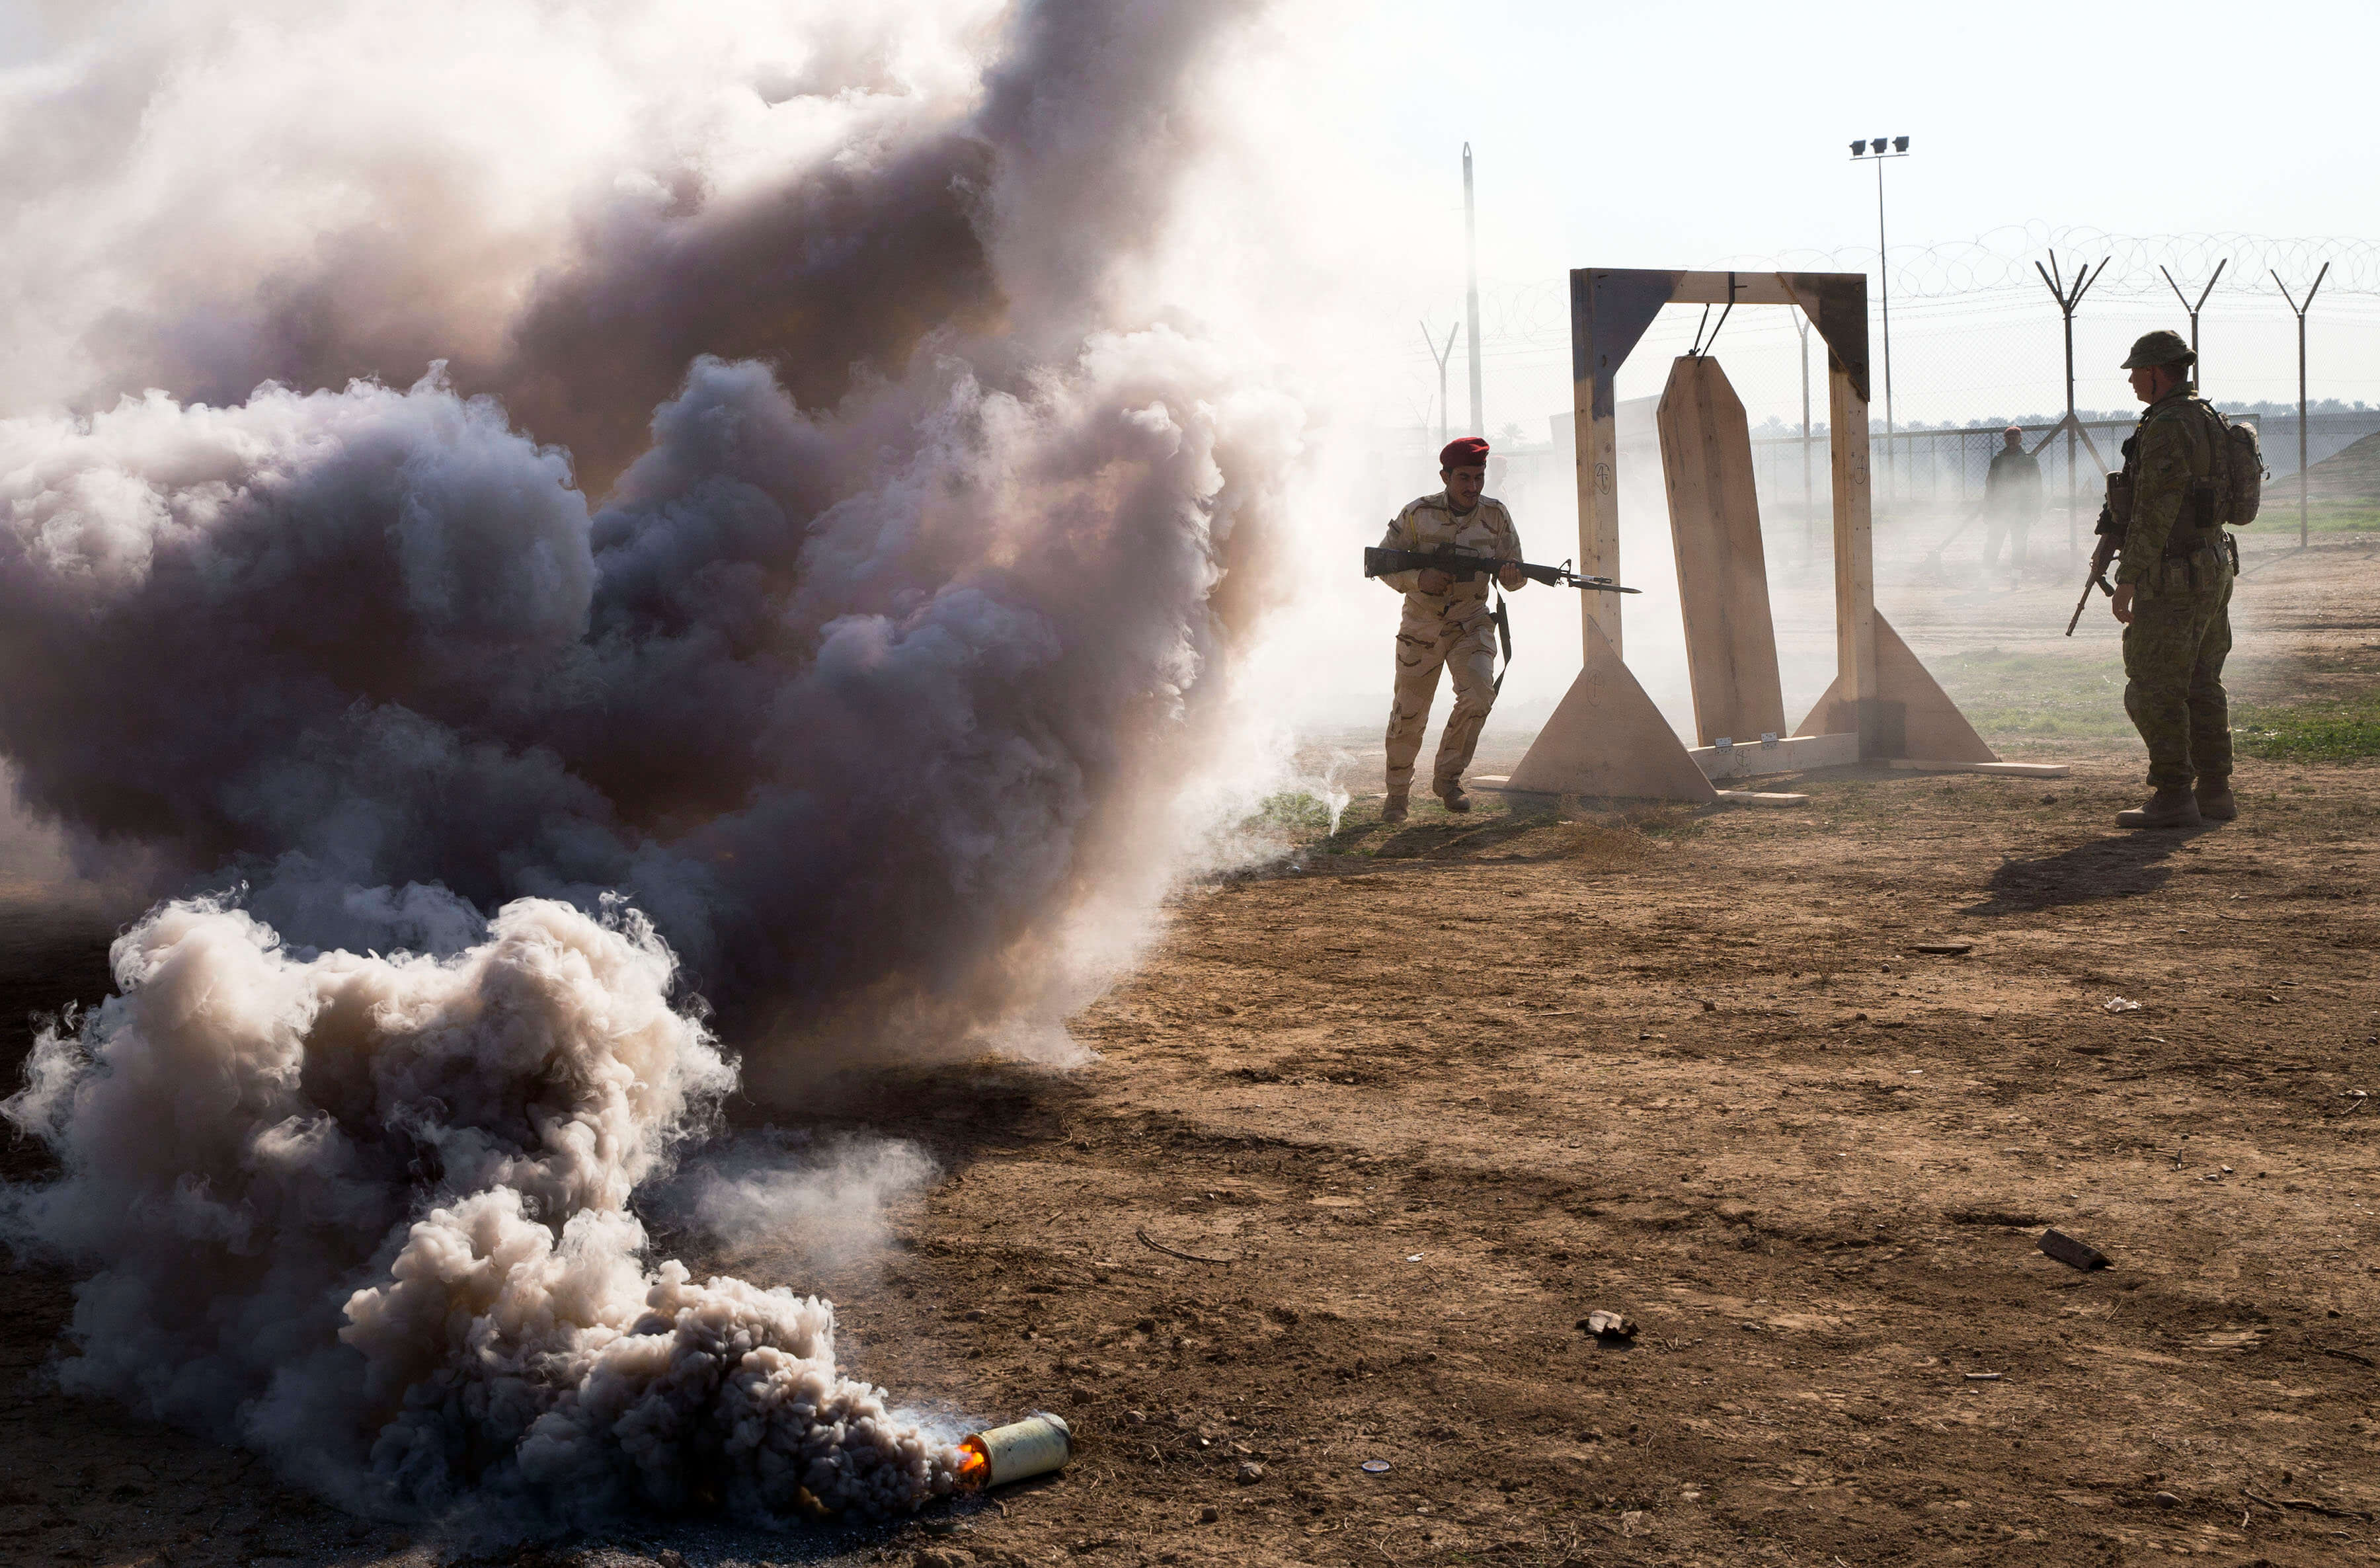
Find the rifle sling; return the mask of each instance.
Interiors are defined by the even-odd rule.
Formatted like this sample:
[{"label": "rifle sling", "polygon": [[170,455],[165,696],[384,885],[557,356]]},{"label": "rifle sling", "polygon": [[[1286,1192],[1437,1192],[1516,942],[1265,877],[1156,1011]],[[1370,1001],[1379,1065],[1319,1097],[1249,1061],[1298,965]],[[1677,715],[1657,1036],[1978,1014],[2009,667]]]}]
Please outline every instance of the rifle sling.
[{"label": "rifle sling", "polygon": [[1512,648],[1508,610],[1504,595],[1499,586],[1493,619],[1497,628],[1502,655],[1502,666],[1495,677],[1493,691],[1500,696],[1503,680],[1509,671],[1512,657]]}]

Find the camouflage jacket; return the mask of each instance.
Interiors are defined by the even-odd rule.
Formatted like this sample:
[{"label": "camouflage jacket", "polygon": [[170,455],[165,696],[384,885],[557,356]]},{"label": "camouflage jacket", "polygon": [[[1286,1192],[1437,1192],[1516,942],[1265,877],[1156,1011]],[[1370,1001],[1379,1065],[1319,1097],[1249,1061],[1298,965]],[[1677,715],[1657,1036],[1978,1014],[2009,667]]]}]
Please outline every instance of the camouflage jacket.
[{"label": "camouflage jacket", "polygon": [[[2193,526],[2184,516],[2192,480],[2214,476],[2217,426],[2209,407],[2185,387],[2153,404],[2143,412],[2133,437],[2126,443],[2125,474],[2132,482],[2131,515],[2121,547],[2121,564],[2115,577],[2119,584],[2138,583],[2167,555],[2175,528]],[[2219,529],[2205,528],[2210,544],[2219,536]]]},{"label": "camouflage jacket", "polygon": [[[1412,552],[1451,548],[1502,559],[1522,560],[1522,549],[1511,515],[1500,501],[1484,495],[1470,514],[1459,517],[1451,512],[1444,491],[1411,501],[1390,525],[1380,542],[1383,548]],[[1467,622],[1487,602],[1493,580],[1484,576],[1455,584],[1446,594],[1423,594],[1416,586],[1418,572],[1383,574],[1378,580],[1406,597],[1406,614],[1450,622]]]}]

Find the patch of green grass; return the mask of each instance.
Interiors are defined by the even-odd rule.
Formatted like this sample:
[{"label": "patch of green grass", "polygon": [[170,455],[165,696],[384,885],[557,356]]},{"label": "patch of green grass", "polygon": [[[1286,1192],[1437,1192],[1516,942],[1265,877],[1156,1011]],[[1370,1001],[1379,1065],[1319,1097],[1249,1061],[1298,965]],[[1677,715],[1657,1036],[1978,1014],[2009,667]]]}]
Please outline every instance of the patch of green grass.
[{"label": "patch of green grass", "polygon": [[1282,835],[1295,845],[1324,837],[1331,828],[1331,812],[1327,803],[1307,792],[1282,792],[1264,798],[1254,813],[1242,823],[1245,830],[1269,831]]},{"label": "patch of green grass", "polygon": [[2077,655],[2015,652],[1988,649],[1952,656],[1932,662],[1933,673],[1970,723],[1985,736],[2109,737],[2131,733],[2122,704],[2123,677],[2120,668],[2109,660]]},{"label": "patch of green grass", "polygon": [[[1949,656],[1933,664],[1937,679],[1981,735],[1991,737],[2122,738],[2133,733],[2123,707],[2124,675],[2116,662],[2082,656],[2007,651],[1994,649]],[[2380,756],[2380,688],[2341,697],[2315,698],[2282,705],[2233,702],[2232,718],[2236,747],[2243,753],[2273,760],[2337,761]]]},{"label": "patch of green grass", "polygon": [[2341,761],[2380,756],[2380,689],[2344,699],[2311,700],[2281,707],[2235,705],[2232,716],[2235,748],[2263,759],[2293,761]]},{"label": "patch of green grass", "polygon": [[[2328,534],[2380,531],[2380,500],[2314,500],[2308,504],[2306,525],[2309,533]],[[2244,542],[2266,535],[2293,537],[2299,527],[2299,511],[2293,480],[2284,480],[2267,488],[2256,521],[2237,532]]]}]

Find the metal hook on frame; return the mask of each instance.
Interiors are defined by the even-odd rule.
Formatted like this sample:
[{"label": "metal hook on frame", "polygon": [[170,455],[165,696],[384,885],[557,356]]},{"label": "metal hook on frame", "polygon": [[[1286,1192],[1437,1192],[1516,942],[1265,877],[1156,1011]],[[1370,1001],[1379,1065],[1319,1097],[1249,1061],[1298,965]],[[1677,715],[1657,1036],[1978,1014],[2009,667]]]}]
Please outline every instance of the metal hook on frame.
[{"label": "metal hook on frame", "polygon": [[1697,327],[1694,346],[1690,351],[1690,357],[1699,358],[1713,345],[1732,309],[1740,286],[1737,273],[1731,271],[1729,274],[1728,298],[1718,324],[1711,329],[1707,341],[1702,335],[1702,322],[1708,322],[1710,306],[1706,305]]}]

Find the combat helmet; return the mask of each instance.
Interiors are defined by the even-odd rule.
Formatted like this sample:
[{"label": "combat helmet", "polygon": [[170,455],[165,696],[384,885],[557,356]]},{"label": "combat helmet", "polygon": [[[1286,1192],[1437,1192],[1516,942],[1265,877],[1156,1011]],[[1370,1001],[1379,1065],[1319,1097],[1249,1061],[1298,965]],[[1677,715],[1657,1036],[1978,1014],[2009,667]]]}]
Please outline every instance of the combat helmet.
[{"label": "combat helmet", "polygon": [[2180,334],[2168,329],[2159,329],[2145,334],[2136,340],[2121,368],[2128,370],[2166,365],[2192,365],[2197,357]]}]

